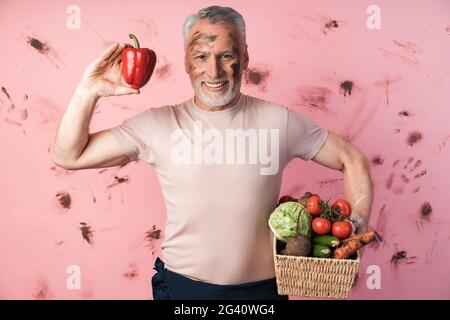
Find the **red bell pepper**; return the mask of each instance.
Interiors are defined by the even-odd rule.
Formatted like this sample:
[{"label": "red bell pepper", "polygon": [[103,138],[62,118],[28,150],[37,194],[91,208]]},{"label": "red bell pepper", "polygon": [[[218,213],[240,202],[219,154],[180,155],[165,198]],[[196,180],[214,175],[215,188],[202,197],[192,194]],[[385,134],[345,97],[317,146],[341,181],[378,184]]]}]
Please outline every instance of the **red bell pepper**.
[{"label": "red bell pepper", "polygon": [[156,55],[154,51],[147,48],[140,48],[139,42],[135,35],[131,34],[128,36],[134,41],[135,47],[133,48],[126,48],[121,52],[122,58],[122,73],[125,81],[134,89],[138,89],[144,86],[149,80],[152,74],[156,64]]}]

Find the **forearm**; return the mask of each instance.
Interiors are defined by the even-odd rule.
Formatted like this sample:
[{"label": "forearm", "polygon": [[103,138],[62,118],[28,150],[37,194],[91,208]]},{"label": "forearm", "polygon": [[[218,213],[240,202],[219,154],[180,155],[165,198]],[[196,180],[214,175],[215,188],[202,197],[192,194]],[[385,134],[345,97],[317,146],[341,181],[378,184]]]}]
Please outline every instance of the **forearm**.
[{"label": "forearm", "polygon": [[373,198],[373,185],[370,173],[370,165],[368,159],[364,157],[362,159],[354,160],[350,160],[344,164],[343,174],[344,172],[344,186],[347,200],[348,200],[352,208],[352,218],[356,219],[361,218],[362,220],[362,225],[358,227],[358,233],[367,231],[368,227],[369,215],[370,215]]},{"label": "forearm", "polygon": [[95,106],[99,98],[89,93],[89,90],[79,85],[78,85],[72,98],[63,116],[59,126],[55,140],[53,152],[53,161],[62,163],[74,161],[79,157],[87,144],[89,139],[89,126]]}]

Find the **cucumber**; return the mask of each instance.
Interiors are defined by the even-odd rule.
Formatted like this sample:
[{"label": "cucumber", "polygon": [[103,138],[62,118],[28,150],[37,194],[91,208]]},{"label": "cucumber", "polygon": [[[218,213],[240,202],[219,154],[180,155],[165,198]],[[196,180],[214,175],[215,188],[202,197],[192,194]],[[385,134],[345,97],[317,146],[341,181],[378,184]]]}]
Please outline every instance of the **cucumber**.
[{"label": "cucumber", "polygon": [[328,247],[324,245],[319,244],[315,244],[312,248],[312,256],[315,257],[324,258],[328,258],[331,254],[331,249]]},{"label": "cucumber", "polygon": [[335,248],[340,245],[340,240],[336,237],[331,235],[316,235],[312,240],[313,244],[318,244],[326,246],[331,248]]}]

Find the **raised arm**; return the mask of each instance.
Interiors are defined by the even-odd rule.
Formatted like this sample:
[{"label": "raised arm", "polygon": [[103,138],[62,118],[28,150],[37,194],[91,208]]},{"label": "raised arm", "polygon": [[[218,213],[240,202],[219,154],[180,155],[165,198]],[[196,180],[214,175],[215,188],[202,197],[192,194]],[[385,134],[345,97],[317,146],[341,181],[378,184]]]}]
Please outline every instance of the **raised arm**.
[{"label": "raised arm", "polygon": [[95,105],[101,97],[133,94],[138,94],[139,90],[134,89],[125,83],[121,71],[121,51],[130,45],[116,43],[108,48],[102,55],[98,57],[87,67],[63,116],[56,135],[52,156],[52,161],[58,166],[72,170],[115,166],[129,161],[122,148],[114,138],[109,130],[104,130],[89,134],[89,126]]}]

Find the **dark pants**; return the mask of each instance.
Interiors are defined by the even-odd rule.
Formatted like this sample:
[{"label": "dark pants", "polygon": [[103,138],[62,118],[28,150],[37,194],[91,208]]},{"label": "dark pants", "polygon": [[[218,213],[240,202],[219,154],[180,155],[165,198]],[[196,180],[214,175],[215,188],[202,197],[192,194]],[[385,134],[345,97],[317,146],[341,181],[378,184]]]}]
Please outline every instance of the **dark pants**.
[{"label": "dark pants", "polygon": [[289,300],[287,295],[279,295],[277,292],[276,279],[272,278],[259,281],[233,285],[217,285],[191,279],[171,271],[164,267],[164,262],[157,256],[154,269],[157,271],[152,278],[153,300],[160,300],[230,300]]}]

